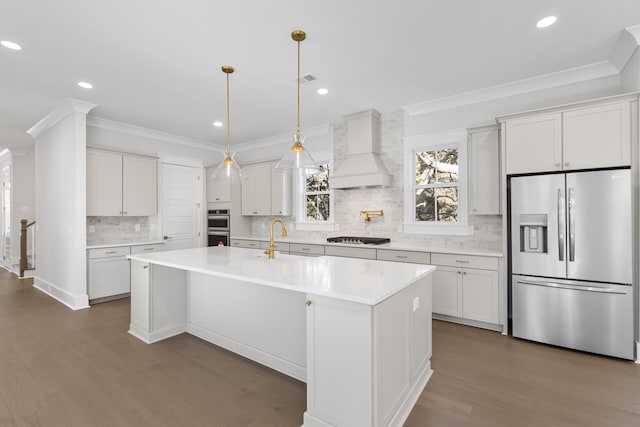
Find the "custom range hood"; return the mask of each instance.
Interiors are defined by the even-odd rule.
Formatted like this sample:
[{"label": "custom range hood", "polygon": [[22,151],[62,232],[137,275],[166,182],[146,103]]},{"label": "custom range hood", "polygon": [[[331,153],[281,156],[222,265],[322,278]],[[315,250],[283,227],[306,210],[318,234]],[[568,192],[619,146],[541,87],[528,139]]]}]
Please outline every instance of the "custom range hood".
[{"label": "custom range hood", "polygon": [[331,187],[335,189],[343,189],[367,187],[390,187],[392,182],[392,176],[385,167],[378,153],[379,145],[379,138],[378,134],[380,114],[375,110],[369,110],[345,116],[347,121],[347,156],[337,168],[331,177]]}]

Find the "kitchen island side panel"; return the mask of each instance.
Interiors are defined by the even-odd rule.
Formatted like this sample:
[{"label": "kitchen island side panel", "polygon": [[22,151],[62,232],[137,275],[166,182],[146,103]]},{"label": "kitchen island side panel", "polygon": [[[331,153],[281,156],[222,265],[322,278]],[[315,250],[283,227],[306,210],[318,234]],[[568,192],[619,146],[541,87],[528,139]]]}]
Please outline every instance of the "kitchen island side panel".
[{"label": "kitchen island side panel", "polygon": [[270,287],[239,280],[189,271],[187,327],[187,331],[201,338],[293,377],[306,383],[306,323],[305,294],[298,292]]}]

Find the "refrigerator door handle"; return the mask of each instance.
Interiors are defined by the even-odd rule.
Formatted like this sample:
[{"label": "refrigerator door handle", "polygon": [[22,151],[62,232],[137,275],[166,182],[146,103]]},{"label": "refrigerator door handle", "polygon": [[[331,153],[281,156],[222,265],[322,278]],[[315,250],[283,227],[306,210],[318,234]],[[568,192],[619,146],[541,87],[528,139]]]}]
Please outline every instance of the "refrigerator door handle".
[{"label": "refrigerator door handle", "polygon": [[605,293],[610,294],[619,294],[626,295],[628,292],[622,292],[615,289],[598,287],[582,286],[555,283],[551,282],[544,282],[546,283],[518,280],[515,282],[519,284],[528,285],[546,287],[561,289],[573,290],[591,292]]},{"label": "refrigerator door handle", "polygon": [[558,251],[559,261],[564,261],[565,249],[565,228],[566,230],[565,221],[565,203],[563,194],[562,189],[558,188],[557,193],[557,208],[558,236]]},{"label": "refrigerator door handle", "polygon": [[575,205],[575,201],[574,188],[568,188],[568,207],[569,225],[568,229],[569,239],[569,261],[571,262],[575,261],[575,211],[574,207]]}]

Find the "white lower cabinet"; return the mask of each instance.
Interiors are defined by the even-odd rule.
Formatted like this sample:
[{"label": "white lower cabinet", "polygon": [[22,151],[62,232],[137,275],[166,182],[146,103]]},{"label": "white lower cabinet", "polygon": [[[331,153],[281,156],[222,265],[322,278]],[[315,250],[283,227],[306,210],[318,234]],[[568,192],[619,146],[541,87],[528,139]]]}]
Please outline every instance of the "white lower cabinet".
[{"label": "white lower cabinet", "polygon": [[164,249],[164,244],[151,244],[115,247],[88,250],[88,292],[89,300],[92,301],[104,299],[104,301],[128,296],[131,291],[130,261],[126,257],[127,255],[154,252]]},{"label": "white lower cabinet", "polygon": [[[466,256],[447,254],[432,254],[432,263],[437,266],[437,270],[433,273],[433,313],[496,325],[500,323],[499,310],[499,285],[498,262],[497,258],[474,256]],[[462,264],[466,267],[458,267]]]},{"label": "white lower cabinet", "polygon": [[130,254],[130,246],[104,249],[95,249],[89,250],[88,288],[89,300],[130,293],[130,267],[126,255]]}]

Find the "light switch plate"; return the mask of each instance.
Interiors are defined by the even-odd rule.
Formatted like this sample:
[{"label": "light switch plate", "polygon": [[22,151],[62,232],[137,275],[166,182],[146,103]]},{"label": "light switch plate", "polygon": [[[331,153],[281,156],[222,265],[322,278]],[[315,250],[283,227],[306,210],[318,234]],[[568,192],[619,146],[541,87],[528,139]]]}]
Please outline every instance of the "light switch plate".
[{"label": "light switch plate", "polygon": [[94,233],[95,231],[95,226],[93,225],[89,225],[89,233]]},{"label": "light switch plate", "polygon": [[419,297],[415,297],[413,300],[413,310],[414,312],[418,310],[419,306]]},{"label": "light switch plate", "polygon": [[135,230],[135,232],[140,232],[141,229],[140,224],[135,224],[134,228]]}]

